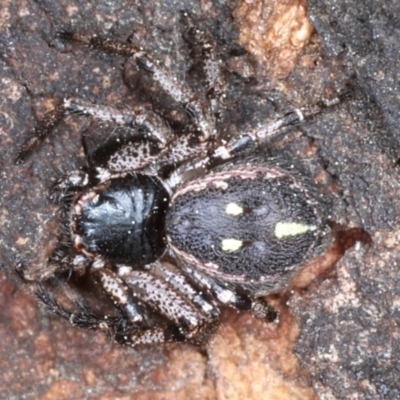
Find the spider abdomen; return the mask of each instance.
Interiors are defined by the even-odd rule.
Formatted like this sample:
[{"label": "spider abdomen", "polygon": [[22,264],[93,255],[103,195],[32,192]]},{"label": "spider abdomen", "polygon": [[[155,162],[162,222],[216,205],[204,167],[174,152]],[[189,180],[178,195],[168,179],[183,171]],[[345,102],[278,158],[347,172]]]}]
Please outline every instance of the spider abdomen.
[{"label": "spider abdomen", "polygon": [[309,192],[306,187],[288,172],[275,167],[265,166],[253,166],[241,164],[190,182],[178,190],[172,199],[166,222],[166,231],[169,243],[175,253],[187,263],[196,266],[208,275],[234,282],[251,279],[255,281],[267,281],[295,270],[321,241],[321,237],[327,232],[327,227],[321,217],[318,201]]},{"label": "spider abdomen", "polygon": [[156,179],[145,175],[135,174],[110,180],[80,195],[74,204],[71,223],[74,244],[77,249],[93,255],[100,254],[115,262],[138,266],[142,266],[154,261],[162,254],[165,248],[164,235],[165,214],[168,206],[168,194],[160,182]]}]

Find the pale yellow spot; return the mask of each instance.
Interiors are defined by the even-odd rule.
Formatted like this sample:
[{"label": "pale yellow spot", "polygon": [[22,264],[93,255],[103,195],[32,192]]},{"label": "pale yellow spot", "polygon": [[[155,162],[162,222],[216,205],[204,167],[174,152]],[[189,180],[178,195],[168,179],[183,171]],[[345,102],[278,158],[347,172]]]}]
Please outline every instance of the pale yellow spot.
[{"label": "pale yellow spot", "polygon": [[289,222],[278,222],[275,227],[275,231],[274,233],[277,238],[282,238],[290,236],[295,236],[300,235],[309,231],[313,231],[316,230],[316,226],[310,225],[306,225],[301,223]]},{"label": "pale yellow spot", "polygon": [[236,239],[232,238],[222,239],[222,250],[225,252],[233,252],[238,250],[242,247],[243,243],[243,241]]},{"label": "pale yellow spot", "polygon": [[226,212],[226,214],[237,216],[243,213],[243,208],[239,205],[235,203],[228,203],[225,210]]}]

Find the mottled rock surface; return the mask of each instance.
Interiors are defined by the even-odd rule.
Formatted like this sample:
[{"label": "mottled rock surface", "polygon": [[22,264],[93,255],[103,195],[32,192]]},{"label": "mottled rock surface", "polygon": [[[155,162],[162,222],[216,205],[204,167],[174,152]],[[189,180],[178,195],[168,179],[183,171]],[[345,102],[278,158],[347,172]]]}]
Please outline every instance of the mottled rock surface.
[{"label": "mottled rock surface", "polygon": [[[320,399],[393,399],[400,396],[398,383],[399,337],[399,240],[400,192],[399,159],[400,79],[399,34],[400,14],[395,1],[309,1],[309,21],[303,13],[307,6],[304,1],[274,2],[254,1],[207,2],[181,1],[148,2],[120,0],[93,4],[79,0],[39,1],[0,1],[0,83],[2,98],[0,105],[0,244],[1,286],[0,337],[2,341],[0,363],[0,397],[11,399],[151,399]],[[325,278],[317,279],[307,290],[292,295],[287,308],[276,299],[280,315],[279,323],[265,324],[244,313],[225,310],[219,331],[204,350],[187,345],[159,346],[133,349],[119,347],[102,334],[77,330],[43,309],[21,284],[13,269],[19,261],[30,265],[32,274],[40,274],[53,247],[58,223],[56,208],[47,200],[47,192],[53,178],[84,163],[80,135],[88,126],[88,120],[74,115],[64,120],[38,152],[20,167],[12,164],[18,149],[39,118],[66,94],[78,95],[100,103],[127,106],[141,102],[165,111],[166,118],[173,112],[154,86],[128,60],[57,41],[54,34],[64,28],[87,33],[98,33],[140,44],[198,90],[201,86],[190,63],[190,50],[183,39],[179,11],[188,9],[201,24],[210,30],[220,46],[222,59],[228,72],[225,116],[220,127],[223,134],[244,130],[291,109],[331,97],[350,83],[352,99],[304,124],[291,129],[270,146],[269,154],[299,161],[316,182],[327,186],[334,199],[331,219],[349,227],[363,227],[372,237],[373,245],[355,245]],[[259,24],[261,34],[250,34]],[[98,127],[107,134],[112,127]]]}]

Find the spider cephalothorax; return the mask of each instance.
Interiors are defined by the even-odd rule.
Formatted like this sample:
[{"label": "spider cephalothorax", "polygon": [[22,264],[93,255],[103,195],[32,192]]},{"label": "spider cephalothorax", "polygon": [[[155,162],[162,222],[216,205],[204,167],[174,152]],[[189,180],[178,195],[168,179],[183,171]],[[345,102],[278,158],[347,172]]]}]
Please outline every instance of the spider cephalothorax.
[{"label": "spider cephalothorax", "polygon": [[108,297],[114,302],[117,312],[114,316],[100,315],[78,302],[78,309],[69,311],[42,283],[35,283],[36,293],[53,311],[76,325],[90,329],[107,329],[122,344],[160,343],[183,340],[201,344],[217,326],[221,305],[252,310],[257,317],[271,319],[276,314],[263,299],[264,294],[279,292],[311,257],[318,253],[329,235],[329,228],[325,219],[323,202],[307,180],[267,159],[262,145],[283,127],[297,123],[321,111],[323,104],[296,110],[225,141],[219,137],[214,124],[221,110],[218,101],[223,91],[223,78],[215,47],[203,31],[193,30],[196,43],[204,48],[204,70],[209,87],[210,107],[142,50],[130,44],[67,32],[59,34],[62,38],[134,59],[178,105],[184,109],[195,128],[192,133],[177,136],[153,111],[139,106],[131,110],[100,106],[81,99],[67,98],[46,116],[22,148],[17,161],[22,162],[45,137],[65,114],[78,113],[124,126],[128,133],[123,137],[113,137],[88,155],[88,168],[72,172],[57,181],[52,195],[63,205],[63,232],[67,239],[56,250],[50,260],[59,265],[59,272],[67,270],[94,277]]}]

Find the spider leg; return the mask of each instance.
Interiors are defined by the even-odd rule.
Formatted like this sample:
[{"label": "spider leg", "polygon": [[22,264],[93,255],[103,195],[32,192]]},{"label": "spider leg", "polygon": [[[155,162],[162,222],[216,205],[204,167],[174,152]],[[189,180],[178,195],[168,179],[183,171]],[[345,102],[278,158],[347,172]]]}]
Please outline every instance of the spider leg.
[{"label": "spider leg", "polygon": [[[202,156],[208,149],[208,142],[199,139],[198,135],[194,134],[177,137],[173,136],[167,125],[163,123],[159,117],[149,110],[140,108],[130,111],[123,111],[107,106],[100,106],[85,100],[74,98],[64,99],[62,104],[50,111],[38,125],[31,136],[22,146],[16,159],[17,164],[23,163],[32,152],[38,147],[67,113],[77,113],[106,121],[112,121],[120,125],[124,125],[132,129],[127,137],[122,139],[115,137],[109,139],[106,146],[101,146],[95,154],[91,155],[96,166],[98,178],[101,182],[109,179],[115,174],[136,170],[143,170],[147,168],[149,172],[154,172],[167,165],[177,165],[189,159]],[[71,187],[77,188],[86,186],[89,181],[89,175],[84,171],[75,171],[56,181],[51,196],[56,200],[63,196]],[[139,128],[145,131],[145,134],[133,130]]]},{"label": "spider leg", "polygon": [[345,92],[341,93],[336,97],[330,100],[324,100],[312,105],[297,109],[291,111],[279,118],[261,124],[251,131],[238,138],[233,138],[226,143],[221,145],[215,149],[210,159],[211,163],[217,160],[226,160],[245,150],[250,146],[258,145],[272,139],[280,133],[283,128],[290,126],[296,125],[304,121],[311,119],[325,110],[341,103],[349,98],[349,92]]},{"label": "spider leg", "polygon": [[21,147],[15,162],[19,164],[25,161],[28,156],[37,148],[52,131],[59,122],[68,114],[77,114],[92,117],[99,120],[107,122],[112,122],[120,126],[126,127],[131,129],[131,136],[143,136],[139,129],[144,130],[148,138],[152,139],[158,149],[165,148],[166,144],[170,141],[172,134],[170,129],[161,119],[161,118],[151,111],[142,107],[136,107],[131,110],[120,110],[114,107],[97,105],[90,101],[77,98],[65,98],[62,102],[55,107],[52,111],[48,112],[45,116],[39,123],[32,134]]},{"label": "spider leg", "polygon": [[77,311],[72,311],[63,306],[53,295],[50,291],[46,290],[42,285],[37,285],[35,293],[41,303],[45,305],[50,311],[66,320],[72,325],[86,330],[101,331],[108,333],[116,342],[125,345],[153,344],[180,341],[185,340],[176,328],[167,325],[145,329],[143,329],[139,324],[135,325],[124,316],[118,317],[114,317],[106,315],[101,315],[83,302],[76,302]]},{"label": "spider leg", "polygon": [[190,302],[194,304],[207,315],[211,315],[215,318],[219,316],[219,311],[210,299],[205,300],[204,295],[193,288],[193,287],[179,269],[168,263],[168,264],[157,261],[147,266],[147,268],[151,273],[151,274],[162,279],[167,282],[176,290],[187,298]]},{"label": "spider leg", "polygon": [[90,181],[89,175],[86,171],[82,170],[74,170],[58,178],[54,181],[52,186],[50,190],[50,199],[54,202],[59,203],[64,201],[68,201],[75,194],[81,191],[89,185]]},{"label": "spider leg", "polygon": [[94,260],[91,272],[104,291],[113,302],[120,310],[131,325],[147,327],[151,326],[153,323],[150,313],[150,309],[145,305],[141,299],[130,291],[123,279],[110,269],[106,267],[102,260]]},{"label": "spider leg", "polygon": [[277,316],[276,310],[262,297],[256,298],[243,291],[239,293],[233,288],[225,287],[212,278],[202,274],[194,268],[193,269],[188,266],[184,266],[183,269],[188,276],[195,282],[198,287],[202,288],[204,292],[209,293],[217,299],[221,304],[233,307],[239,310],[250,310],[255,317],[261,319],[271,322],[275,320]]},{"label": "spider leg", "polygon": [[173,337],[173,330],[168,331],[166,327],[154,328],[150,330],[143,330],[138,326],[134,325],[123,316],[119,317],[113,317],[106,315],[101,315],[95,311],[84,302],[75,302],[79,311],[71,311],[65,307],[55,298],[51,292],[44,288],[44,286],[38,284],[35,290],[35,294],[38,298],[50,311],[66,320],[72,325],[84,329],[96,331],[102,331],[107,333],[115,340],[121,344],[129,344],[136,345],[141,344],[164,343],[172,340],[164,340]]},{"label": "spider leg", "polygon": [[[197,294],[184,277],[177,271],[172,273],[159,262],[149,265],[149,271],[136,271],[126,267],[120,266],[118,274],[108,268],[100,267],[94,267],[92,271],[107,294],[129,319],[124,332],[117,331],[116,340],[122,344],[136,345],[146,343],[159,343],[181,341],[190,341],[194,343],[202,343],[216,327],[216,321],[219,314],[217,308]],[[160,323],[151,320],[150,312],[144,316],[140,309],[144,304],[147,309],[155,310],[160,316],[168,321]]]},{"label": "spider leg", "polygon": [[133,109],[119,109],[110,106],[98,105],[90,101],[78,98],[65,98],[63,105],[66,112],[80,114],[78,115],[90,116],[98,120],[106,122],[111,122],[120,126],[135,129],[141,129],[145,131],[147,136],[155,140],[160,148],[164,148],[171,138],[172,133],[169,127],[162,121],[160,117],[149,109],[138,106]]},{"label": "spider leg", "polygon": [[[330,100],[321,101],[316,104],[293,110],[281,117],[267,122],[254,129],[254,130],[239,137],[235,137],[218,146],[211,152],[205,153],[209,149],[205,146],[197,145],[197,149],[195,146],[182,146],[185,156],[178,159],[182,162],[180,166],[174,170],[172,174],[164,180],[167,187],[171,191],[184,181],[188,171],[201,170],[205,171],[220,163],[221,161],[228,160],[239,154],[244,152],[249,149],[253,149],[260,144],[266,142],[279,134],[283,128],[301,123],[302,121],[311,119],[316,115],[331,107],[336,105],[349,98],[349,92],[344,92],[335,98]],[[173,155],[174,148],[171,148],[171,155]],[[175,150],[178,151],[179,147],[178,145]],[[172,161],[169,157],[168,161]]]},{"label": "spider leg", "polygon": [[263,142],[275,136],[282,128],[295,125],[307,120],[311,119],[325,110],[339,104],[349,97],[347,92],[329,100],[328,99],[320,101],[318,103],[290,111],[282,117],[263,124],[257,127],[252,131],[247,134],[257,143]]},{"label": "spider leg", "polygon": [[134,292],[139,294],[144,300],[160,313],[164,315],[176,325],[179,336],[186,340],[194,342],[201,342],[203,336],[208,336],[206,331],[213,330],[211,325],[213,321],[209,320],[208,316],[202,314],[181,295],[170,287],[167,283],[144,272],[134,271],[130,275],[125,277],[125,281]]},{"label": "spider leg", "polygon": [[74,326],[90,330],[95,330],[112,331],[112,327],[120,324],[120,318],[105,316],[98,314],[83,302],[76,303],[79,311],[73,312],[64,307],[54,296],[54,295],[41,284],[37,284],[34,292],[42,304],[44,304],[50,311],[68,321]]},{"label": "spider leg", "polygon": [[108,143],[106,149],[101,147],[98,152],[94,156],[97,173],[97,177],[100,181],[104,181],[113,177],[121,173],[132,171],[140,171],[151,174],[157,174],[158,170],[166,166],[176,166],[188,160],[207,154],[208,146],[208,142],[199,142],[196,136],[189,135],[178,137],[174,137],[163,150],[158,149],[151,140],[145,139],[140,140],[134,139],[121,139],[117,146],[113,146]]},{"label": "spider leg", "polygon": [[162,64],[153,60],[150,55],[138,47],[129,43],[103,38],[96,36],[89,36],[71,32],[63,31],[58,33],[58,37],[66,40],[78,42],[91,48],[101,50],[110,53],[133,58],[139,67],[151,75],[154,81],[158,83],[163,90],[167,93],[183,108],[196,124],[198,128],[198,136],[199,140],[204,141],[215,135],[215,128],[201,101],[191,89],[185,85],[168,71]]},{"label": "spider leg", "polygon": [[28,157],[47,137],[51,133],[53,129],[61,120],[65,114],[65,110],[62,104],[55,107],[52,111],[48,112],[45,116],[39,123],[36,127],[33,133],[24,143],[21,147],[15,161],[16,164],[20,164],[24,162]]},{"label": "spider leg", "polygon": [[195,62],[201,64],[204,72],[207,88],[206,94],[209,100],[211,112],[217,118],[221,118],[222,109],[221,102],[224,93],[225,77],[221,69],[222,62],[216,44],[212,38],[208,31],[202,29],[195,25],[194,20],[186,13],[182,14],[182,19],[187,29],[184,35],[185,40],[191,45],[195,58]]},{"label": "spider leg", "polygon": [[[175,281],[175,286],[182,288],[181,293],[174,285],[170,285],[159,278],[153,277],[149,272],[137,271],[132,271],[125,275],[123,279],[107,268],[93,268],[94,276],[109,297],[122,312],[121,316],[103,315],[96,311],[81,299],[72,300],[75,306],[73,311],[63,305],[44,284],[35,282],[30,284],[34,286],[33,292],[37,297],[50,311],[66,320],[74,326],[84,329],[107,332],[115,340],[121,344],[134,346],[144,344],[151,344],[188,341],[197,344],[202,344],[216,328],[217,324],[218,310],[197,295],[195,304],[202,307],[200,312],[183,294],[194,293],[194,289],[178,277]],[[163,319],[151,317],[154,310],[160,314]]]},{"label": "spider leg", "polygon": [[[92,117],[104,121],[109,121],[121,126],[127,127],[132,129],[129,140],[122,144],[114,154],[106,154],[100,162],[100,167],[107,168],[115,173],[146,168],[157,162],[160,167],[167,165],[176,165],[187,160],[198,156],[207,150],[208,139],[215,136],[215,127],[202,102],[189,87],[185,85],[168,72],[160,63],[153,61],[149,55],[137,47],[130,44],[102,38],[95,36],[91,37],[69,32],[60,32],[59,36],[66,39],[82,43],[92,48],[98,49],[128,57],[133,57],[139,66],[150,74],[169,95],[183,107],[197,126],[197,132],[186,137],[174,138],[170,129],[156,114],[149,110],[139,107],[129,110],[120,110],[113,107],[97,105],[89,101],[76,98],[66,98],[44,117],[39,123],[32,134],[22,146],[16,160],[17,164],[24,162],[29,155],[38,147],[65,115],[75,113]],[[203,46],[207,51],[206,75],[209,82],[209,95],[216,104],[222,88],[222,84],[214,50],[208,48],[207,41],[203,39],[197,39],[203,41]],[[144,136],[146,140],[139,141]]]}]

